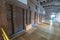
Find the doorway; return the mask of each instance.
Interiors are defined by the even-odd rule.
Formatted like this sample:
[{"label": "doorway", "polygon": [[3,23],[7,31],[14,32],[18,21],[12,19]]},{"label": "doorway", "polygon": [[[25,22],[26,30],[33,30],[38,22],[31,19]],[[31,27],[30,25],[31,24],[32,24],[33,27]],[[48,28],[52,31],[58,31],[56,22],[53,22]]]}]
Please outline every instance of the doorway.
[{"label": "doorway", "polygon": [[24,14],[23,10],[24,12],[23,8],[19,7],[20,6],[12,5],[8,4],[6,10],[7,8],[7,15],[6,13],[8,24],[8,32],[9,36],[13,36],[11,35],[15,34],[20,31],[24,30],[24,15],[22,14]]}]

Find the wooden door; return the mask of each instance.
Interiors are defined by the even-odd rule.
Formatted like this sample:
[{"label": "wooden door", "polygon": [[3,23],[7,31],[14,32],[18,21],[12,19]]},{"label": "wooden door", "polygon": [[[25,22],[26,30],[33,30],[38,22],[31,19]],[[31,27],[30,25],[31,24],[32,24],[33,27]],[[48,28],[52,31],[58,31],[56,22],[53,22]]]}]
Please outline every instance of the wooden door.
[{"label": "wooden door", "polygon": [[24,30],[23,29],[24,23],[23,25],[24,21],[24,17],[23,12],[24,14],[23,8],[19,7],[14,5],[13,8],[13,14],[14,26],[14,33]]},{"label": "wooden door", "polygon": [[6,7],[7,11],[7,15],[8,27],[8,33],[10,36],[18,32],[23,30],[24,28],[24,15],[22,14],[24,14],[23,10],[24,12],[23,8],[13,5],[9,5],[11,4],[7,5],[7,9]]},{"label": "wooden door", "polygon": [[13,6],[9,4],[7,4],[6,7],[7,13],[6,14],[8,25],[8,35],[10,36],[14,34],[14,29],[13,18]]}]

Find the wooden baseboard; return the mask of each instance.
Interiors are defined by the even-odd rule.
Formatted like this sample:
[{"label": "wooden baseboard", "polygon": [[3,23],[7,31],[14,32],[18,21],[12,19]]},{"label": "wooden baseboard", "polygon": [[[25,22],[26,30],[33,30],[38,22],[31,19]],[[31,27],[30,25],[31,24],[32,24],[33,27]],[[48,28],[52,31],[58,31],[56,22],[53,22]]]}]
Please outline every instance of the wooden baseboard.
[{"label": "wooden baseboard", "polygon": [[23,31],[20,31],[16,33],[11,36],[10,35],[10,40],[12,40],[17,37],[23,34],[24,32],[25,34],[25,30],[21,30]]}]

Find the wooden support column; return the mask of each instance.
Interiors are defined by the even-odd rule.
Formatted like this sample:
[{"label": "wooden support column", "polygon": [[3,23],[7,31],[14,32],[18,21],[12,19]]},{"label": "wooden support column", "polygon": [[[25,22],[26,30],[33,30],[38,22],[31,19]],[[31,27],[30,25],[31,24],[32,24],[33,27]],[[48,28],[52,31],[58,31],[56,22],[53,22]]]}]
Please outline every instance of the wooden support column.
[{"label": "wooden support column", "polygon": [[3,40],[2,35],[1,27],[2,28],[3,28],[7,34],[8,35],[7,31],[8,25],[7,24],[6,13],[5,2],[5,0],[0,0],[0,40]]}]

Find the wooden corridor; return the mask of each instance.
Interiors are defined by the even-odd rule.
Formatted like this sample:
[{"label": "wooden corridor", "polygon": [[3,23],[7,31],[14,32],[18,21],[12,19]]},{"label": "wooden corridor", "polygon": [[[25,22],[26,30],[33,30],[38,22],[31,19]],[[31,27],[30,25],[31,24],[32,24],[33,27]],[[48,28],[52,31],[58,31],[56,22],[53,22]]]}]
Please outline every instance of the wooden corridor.
[{"label": "wooden corridor", "polygon": [[56,34],[56,29],[54,27],[54,31],[52,30],[53,31],[52,33],[49,29],[49,25],[43,24],[39,25],[38,26],[33,28],[29,30],[24,34],[19,37],[18,37],[13,40],[60,40],[60,35],[59,37],[57,33],[59,33],[58,31]]}]

